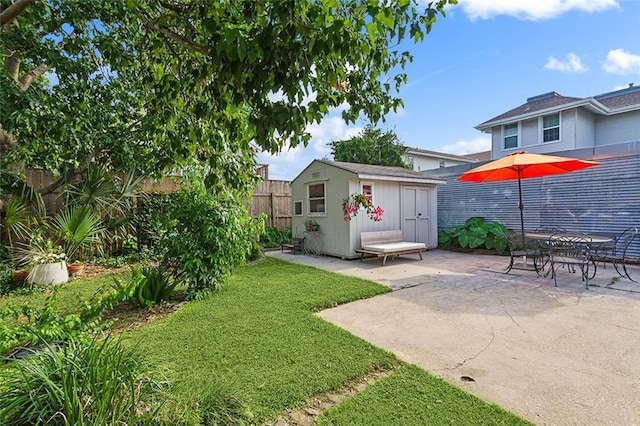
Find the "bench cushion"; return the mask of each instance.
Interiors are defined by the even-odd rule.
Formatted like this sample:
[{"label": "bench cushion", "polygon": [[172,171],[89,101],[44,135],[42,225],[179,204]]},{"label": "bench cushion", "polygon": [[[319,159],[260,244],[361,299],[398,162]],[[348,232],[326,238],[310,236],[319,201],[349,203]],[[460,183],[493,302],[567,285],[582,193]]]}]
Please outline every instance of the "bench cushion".
[{"label": "bench cushion", "polygon": [[371,244],[363,246],[363,250],[374,252],[386,253],[390,253],[409,250],[413,250],[426,249],[426,245],[424,243],[406,242],[394,242],[390,243],[385,243]]}]

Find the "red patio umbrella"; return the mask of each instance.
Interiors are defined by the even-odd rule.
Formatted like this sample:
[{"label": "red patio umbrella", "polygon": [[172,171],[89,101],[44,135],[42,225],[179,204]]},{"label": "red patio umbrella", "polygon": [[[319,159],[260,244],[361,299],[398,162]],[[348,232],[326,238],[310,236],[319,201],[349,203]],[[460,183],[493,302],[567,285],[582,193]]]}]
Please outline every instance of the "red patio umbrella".
[{"label": "red patio umbrella", "polygon": [[520,151],[490,162],[463,173],[457,180],[463,181],[478,182],[512,180],[518,179],[519,205],[522,237],[524,246],[524,224],[521,179],[540,177],[557,174],[563,174],[598,165],[598,162],[582,160],[573,158],[528,153],[524,151]]}]

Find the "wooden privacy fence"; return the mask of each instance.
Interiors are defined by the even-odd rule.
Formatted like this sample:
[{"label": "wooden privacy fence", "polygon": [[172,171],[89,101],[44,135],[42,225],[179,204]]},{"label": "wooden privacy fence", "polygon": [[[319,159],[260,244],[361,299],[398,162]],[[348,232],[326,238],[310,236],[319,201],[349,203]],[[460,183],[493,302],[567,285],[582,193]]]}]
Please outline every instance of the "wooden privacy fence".
[{"label": "wooden privacy fence", "polygon": [[247,206],[250,216],[256,218],[261,214],[267,215],[265,226],[277,228],[282,231],[292,226],[292,216],[291,207],[292,203],[291,186],[289,181],[268,180],[262,182],[255,188],[251,199]]},{"label": "wooden privacy fence", "polygon": [[[265,180],[257,185],[250,200],[247,201],[246,206],[251,217],[257,218],[261,214],[267,215],[266,226],[275,227],[282,231],[292,226],[291,185],[289,181]],[[148,192],[161,193],[173,193],[180,187],[180,177],[170,177],[157,181],[144,180],[138,188]],[[56,180],[52,173],[36,169],[25,169],[26,181],[36,190],[40,190],[52,184]],[[59,195],[59,189],[43,197],[48,213],[54,213],[64,208],[64,200]]]}]

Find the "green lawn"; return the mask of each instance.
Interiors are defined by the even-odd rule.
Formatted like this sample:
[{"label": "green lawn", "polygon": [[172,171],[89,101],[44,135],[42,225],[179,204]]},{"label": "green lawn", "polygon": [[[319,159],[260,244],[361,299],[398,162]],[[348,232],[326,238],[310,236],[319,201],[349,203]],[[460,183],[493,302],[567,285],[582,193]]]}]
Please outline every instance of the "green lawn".
[{"label": "green lawn", "polygon": [[[403,364],[391,354],[375,347],[313,315],[314,310],[388,292],[387,288],[374,283],[273,259],[267,259],[261,263],[240,268],[220,292],[205,300],[191,303],[166,320],[129,333],[127,338],[137,343],[153,364],[167,367],[176,382],[175,393],[185,399],[205,400],[208,393],[215,392],[240,397],[246,402],[257,423],[271,421],[288,409],[304,406],[307,400],[316,394],[338,389],[349,381],[374,369],[384,369]],[[324,424],[390,424],[391,419],[403,418],[402,424],[426,424],[424,420],[456,424],[513,424],[524,423],[520,419],[443,382],[415,367],[403,367],[400,372],[379,383],[362,395],[346,401],[323,417]],[[369,412],[374,417],[364,417],[363,412]]]},{"label": "green lawn", "polygon": [[[185,424],[202,421],[194,411],[194,401],[200,405],[197,412],[214,416],[219,412],[210,410],[218,407],[245,414],[245,420],[258,424],[272,421],[289,410],[304,407],[310,398],[329,391],[338,391],[349,382],[374,370],[388,370],[399,366],[398,371],[322,414],[318,420],[321,425],[347,425],[502,424],[527,424],[523,420],[454,387],[416,367],[404,364],[393,355],[362,340],[314,315],[314,311],[350,301],[387,293],[389,289],[375,283],[278,260],[268,258],[261,262],[239,268],[220,291],[203,300],[187,303],[173,315],[124,334],[126,341],[136,345],[146,356],[151,366],[166,372],[174,384],[171,391],[177,403],[166,404],[168,423],[180,418]],[[113,274],[100,277],[78,279],[62,286],[58,294],[59,307],[64,314],[75,310],[80,299],[87,299],[101,287],[111,285]],[[0,297],[0,307],[10,302],[38,305],[43,303],[48,292],[37,292],[30,295]],[[229,418],[217,418],[219,424],[232,423]]]},{"label": "green lawn", "polygon": [[452,424],[457,425],[528,425],[529,423],[506,412],[498,406],[488,404],[413,365],[405,365],[396,373],[374,384],[361,393],[326,411],[317,419],[316,424],[322,426],[330,425],[371,426],[377,425],[384,426],[390,425],[415,426]]},{"label": "green lawn", "polygon": [[[81,300],[89,300],[99,289],[103,288],[108,289],[114,281],[114,277],[122,277],[119,279],[127,278],[130,273],[126,272],[121,274],[109,273],[90,278],[82,277],[75,278],[66,283],[58,285],[57,304],[61,314],[67,314],[77,311]],[[19,305],[28,304],[34,306],[42,306],[47,298],[52,294],[52,287],[50,286],[42,290],[37,290],[28,294],[13,294],[0,297],[0,308],[4,307],[11,303]]]}]

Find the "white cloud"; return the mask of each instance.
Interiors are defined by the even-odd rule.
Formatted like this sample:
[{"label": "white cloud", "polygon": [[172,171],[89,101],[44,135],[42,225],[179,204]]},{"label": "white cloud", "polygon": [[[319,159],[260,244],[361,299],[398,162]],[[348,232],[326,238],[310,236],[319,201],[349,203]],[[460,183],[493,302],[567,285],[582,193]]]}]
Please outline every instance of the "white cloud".
[{"label": "white cloud", "polygon": [[640,55],[636,55],[621,49],[610,50],[607,56],[606,62],[603,66],[603,70],[607,72],[620,75],[635,74],[640,74]]},{"label": "white cloud", "polygon": [[461,7],[471,20],[482,19],[489,19],[499,15],[508,15],[520,19],[534,21],[539,20],[556,18],[564,13],[574,10],[586,12],[599,12],[607,9],[619,7],[617,0],[459,0],[458,7]]},{"label": "white cloud", "polygon": [[439,151],[452,154],[459,155],[463,155],[486,151],[491,150],[491,136],[482,136],[472,140],[464,141],[466,140],[459,141],[452,144],[445,145],[440,148]]},{"label": "white cloud", "polygon": [[576,55],[572,53],[569,53],[565,62],[560,61],[554,57],[549,57],[547,62],[544,66],[546,69],[559,71],[567,73],[583,73],[589,70],[581,62],[580,58]]},{"label": "white cloud", "polygon": [[356,126],[348,126],[341,117],[330,116],[323,119],[321,123],[308,126],[306,130],[310,133],[312,137],[307,147],[300,145],[293,148],[284,148],[281,153],[274,155],[262,152],[258,154],[258,163],[269,165],[269,178],[275,180],[291,180],[297,176],[309,163],[315,159],[321,159],[325,157],[330,157],[331,151],[329,143],[333,141],[347,139],[360,133],[364,128]]}]

